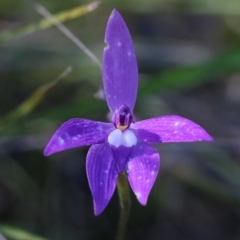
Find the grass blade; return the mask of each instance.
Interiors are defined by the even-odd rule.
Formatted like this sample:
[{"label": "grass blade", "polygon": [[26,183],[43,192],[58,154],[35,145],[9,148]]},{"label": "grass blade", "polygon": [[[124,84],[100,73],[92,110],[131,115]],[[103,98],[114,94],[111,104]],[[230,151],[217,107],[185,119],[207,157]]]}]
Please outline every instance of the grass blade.
[{"label": "grass blade", "polygon": [[[27,35],[36,31],[46,29],[52,27],[54,24],[50,21],[49,20],[45,18],[36,23],[33,23],[29,25],[22,27],[18,29],[14,29],[12,30],[6,31],[0,34],[0,43],[3,43],[8,41],[12,39]],[[100,2],[92,2],[92,3],[85,5],[73,8],[74,9],[67,10],[53,15],[58,21],[63,23],[64,22],[77,18],[95,10],[96,9],[100,6]]]}]

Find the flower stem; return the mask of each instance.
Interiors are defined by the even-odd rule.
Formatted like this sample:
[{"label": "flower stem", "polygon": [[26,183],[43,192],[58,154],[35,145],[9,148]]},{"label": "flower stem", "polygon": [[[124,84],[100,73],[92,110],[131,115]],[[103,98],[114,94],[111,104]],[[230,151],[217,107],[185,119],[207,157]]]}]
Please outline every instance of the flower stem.
[{"label": "flower stem", "polygon": [[117,186],[119,198],[120,205],[121,209],[121,213],[118,226],[117,237],[116,239],[119,240],[123,240],[125,239],[125,235],[127,224],[129,214],[130,206],[130,197],[129,186],[127,178],[125,172],[124,172],[119,175],[118,180]]}]

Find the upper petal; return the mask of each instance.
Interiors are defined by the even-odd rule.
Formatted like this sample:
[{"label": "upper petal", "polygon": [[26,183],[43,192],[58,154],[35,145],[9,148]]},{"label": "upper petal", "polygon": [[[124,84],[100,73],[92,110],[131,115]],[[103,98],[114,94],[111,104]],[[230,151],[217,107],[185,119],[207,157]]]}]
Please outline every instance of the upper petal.
[{"label": "upper petal", "polygon": [[129,158],[129,160],[126,166],[126,170],[128,178],[130,185],[138,200],[142,205],[146,205],[149,194],[157,176],[159,170],[160,162],[160,157],[158,153],[152,146],[147,143],[142,142],[138,142],[138,143],[133,149],[132,153]]},{"label": "upper petal", "polygon": [[113,124],[94,121],[84,119],[74,118],[76,119],[71,119],[61,125],[60,127],[51,138],[44,151],[44,155],[47,156],[60,151],[85,145],[89,145],[104,142],[107,138],[108,134],[114,129]]},{"label": "upper petal", "polygon": [[[175,116],[166,116],[153,118],[137,122],[131,125],[131,128],[135,129],[137,133],[136,134],[139,139],[143,141],[154,142],[180,142],[203,141],[213,141],[213,138],[201,127],[197,124],[185,118],[179,116]],[[147,134],[141,134],[141,128],[151,133],[157,134],[160,138],[159,141],[155,141],[154,138],[147,138]],[[139,133],[138,131],[139,128]]]},{"label": "upper petal", "polygon": [[116,165],[113,158],[112,154],[111,149],[108,143],[92,145],[87,155],[87,164],[86,162],[87,175],[94,202],[94,211],[95,215],[99,215],[105,208],[109,202],[114,192],[116,185],[118,175],[116,169]]},{"label": "upper petal", "polygon": [[138,84],[138,72],[136,58],[135,53],[130,34],[126,25],[123,19],[117,10],[113,10],[107,24],[105,36],[105,42],[107,45],[104,50],[103,55],[103,83],[105,92],[105,96],[109,107],[112,113],[117,109],[120,105],[125,104],[133,110],[135,104],[137,92]]}]

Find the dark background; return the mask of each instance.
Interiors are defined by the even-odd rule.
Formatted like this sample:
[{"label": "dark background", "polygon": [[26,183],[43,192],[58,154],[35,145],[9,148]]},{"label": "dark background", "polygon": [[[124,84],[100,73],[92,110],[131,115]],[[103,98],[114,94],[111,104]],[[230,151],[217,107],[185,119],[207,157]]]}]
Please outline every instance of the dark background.
[{"label": "dark background", "polygon": [[[125,19],[134,42],[139,68],[140,85],[135,112],[136,119],[144,119],[156,116],[171,114],[180,115],[196,122],[208,131],[215,139],[215,143],[180,143],[156,145],[161,157],[161,169],[146,206],[142,207],[131,192],[132,206],[126,239],[167,240],[240,240],[240,27],[240,0],[225,1],[221,0],[147,0],[115,1],[105,0],[99,9],[74,20],[64,23],[100,60],[104,46],[103,38],[107,20],[113,8],[117,8]],[[85,160],[88,147],[83,147],[67,151],[48,157],[43,157],[43,150],[50,137],[63,122],[71,118],[78,117],[102,121],[107,121],[108,110],[105,102],[95,97],[96,93],[102,86],[100,69],[89,58],[55,27],[50,28],[0,43],[0,231],[10,239],[28,239],[10,235],[20,229],[52,240],[99,239],[110,240],[115,238],[120,209],[116,192],[103,214],[94,217],[92,199],[86,177]],[[41,16],[25,1],[0,0],[0,32],[17,29],[40,20]],[[34,106],[33,110],[22,116],[19,112],[9,118],[9,113],[15,109],[42,85],[54,81],[68,66],[72,66],[73,70],[67,77],[42,97],[39,105]],[[61,1],[47,0],[38,1],[52,13],[57,13],[90,2],[78,0]],[[6,228],[10,228],[10,233],[6,233]]]}]

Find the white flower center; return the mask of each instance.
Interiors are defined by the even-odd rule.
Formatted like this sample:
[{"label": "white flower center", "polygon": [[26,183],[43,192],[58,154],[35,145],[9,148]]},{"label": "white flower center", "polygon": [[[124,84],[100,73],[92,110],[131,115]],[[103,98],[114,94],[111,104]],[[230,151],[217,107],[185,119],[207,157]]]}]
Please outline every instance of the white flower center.
[{"label": "white flower center", "polygon": [[120,129],[115,129],[109,134],[108,139],[109,144],[114,145],[112,146],[118,147],[122,145],[124,145],[126,147],[130,147],[137,144],[137,139],[135,135],[132,131],[128,129],[122,132]]}]

